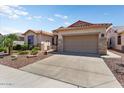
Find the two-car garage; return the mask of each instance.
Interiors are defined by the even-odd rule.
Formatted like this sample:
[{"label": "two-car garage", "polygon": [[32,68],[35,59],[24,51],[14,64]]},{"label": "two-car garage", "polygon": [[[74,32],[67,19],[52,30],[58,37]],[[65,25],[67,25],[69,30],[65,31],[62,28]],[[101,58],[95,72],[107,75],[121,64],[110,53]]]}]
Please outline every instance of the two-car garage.
[{"label": "two-car garage", "polygon": [[66,52],[74,52],[89,53],[98,53],[98,34],[92,34],[88,35],[77,35],[67,36],[63,36],[63,50]]}]

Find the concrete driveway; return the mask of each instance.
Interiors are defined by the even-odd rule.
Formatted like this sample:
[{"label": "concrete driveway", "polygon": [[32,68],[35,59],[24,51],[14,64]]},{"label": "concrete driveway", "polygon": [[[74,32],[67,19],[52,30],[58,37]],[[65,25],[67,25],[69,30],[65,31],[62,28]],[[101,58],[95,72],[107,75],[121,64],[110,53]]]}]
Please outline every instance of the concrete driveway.
[{"label": "concrete driveway", "polygon": [[67,83],[62,82],[52,79],[45,77],[30,73],[23,71],[21,71],[17,69],[12,68],[2,65],[0,65],[0,88],[76,88],[78,87]]},{"label": "concrete driveway", "polygon": [[99,57],[96,55],[79,55],[61,54],[54,54],[54,55],[50,57],[37,62],[30,65],[26,66],[20,69],[22,70],[36,74],[43,76],[44,76],[57,80],[61,81],[78,86],[79,87],[107,87],[105,88],[112,87],[121,87],[121,86],[109,69],[105,63],[104,63],[103,59]]}]

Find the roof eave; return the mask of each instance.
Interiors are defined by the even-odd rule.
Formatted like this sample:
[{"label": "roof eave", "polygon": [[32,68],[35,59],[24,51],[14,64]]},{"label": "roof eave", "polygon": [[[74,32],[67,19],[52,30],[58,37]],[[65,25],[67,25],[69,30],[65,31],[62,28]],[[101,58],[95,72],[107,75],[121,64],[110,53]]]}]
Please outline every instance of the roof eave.
[{"label": "roof eave", "polygon": [[61,31],[72,30],[76,29],[74,30],[79,29],[84,29],[95,28],[99,28],[103,27],[107,28],[111,26],[113,24],[109,23],[111,24],[107,24],[99,26],[90,26],[80,27],[76,27],[66,28],[62,28],[54,30],[53,29],[53,33]]}]

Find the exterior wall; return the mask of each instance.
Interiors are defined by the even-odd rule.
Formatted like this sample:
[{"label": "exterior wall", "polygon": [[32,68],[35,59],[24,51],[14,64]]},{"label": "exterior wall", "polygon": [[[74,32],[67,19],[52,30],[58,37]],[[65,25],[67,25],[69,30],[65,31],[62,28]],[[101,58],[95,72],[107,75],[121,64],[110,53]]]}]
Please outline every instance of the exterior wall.
[{"label": "exterior wall", "polygon": [[14,41],[13,44],[16,45],[24,45],[24,41]]},{"label": "exterior wall", "polygon": [[[112,42],[111,47],[111,48],[119,50],[122,50],[122,46],[124,46],[124,34],[122,33],[123,34],[115,33],[114,30],[110,30],[107,35],[108,46],[110,46],[109,42],[110,44],[110,38],[111,40],[111,44]],[[117,39],[118,35],[121,35],[121,45],[118,45],[118,37]]]},{"label": "exterior wall", "polygon": [[124,33],[122,34],[121,35],[121,42],[123,46],[124,44]]},{"label": "exterior wall", "polygon": [[123,53],[124,51],[124,32],[122,35],[121,33],[122,39],[121,40],[122,46],[122,48],[121,46]]},{"label": "exterior wall", "polygon": [[48,50],[52,48],[52,36],[44,35],[39,35],[38,38],[38,45],[42,46],[41,47],[41,50]]},{"label": "exterior wall", "polygon": [[117,40],[117,36],[116,39],[116,43],[115,41],[116,44],[115,49],[122,50],[122,46],[124,46],[124,34],[121,34],[121,45],[118,45]]},{"label": "exterior wall", "polygon": [[[106,54],[107,52],[107,42],[106,33],[106,29],[104,28],[98,28],[94,29],[87,29],[74,31],[72,30],[66,31],[58,32],[58,51],[62,51],[61,52],[63,51],[63,36],[74,35],[79,35],[92,34],[99,34],[98,41],[98,48],[99,54]],[[104,34],[104,37],[101,37],[101,34]]]},{"label": "exterior wall", "polygon": [[[117,44],[117,33],[115,33],[112,29],[108,29],[110,30],[107,32],[107,38],[108,48],[115,48]],[[110,41],[111,39],[111,43],[110,45]]]},{"label": "exterior wall", "polygon": [[25,44],[26,43],[28,43],[28,36],[30,35],[34,35],[34,45],[36,45],[37,47],[37,45],[41,47],[42,50],[47,50],[52,48],[52,36],[44,35],[40,34],[36,34],[32,32],[30,32],[26,33],[26,35],[24,37]]},{"label": "exterior wall", "polygon": [[26,35],[24,37],[25,44],[26,43],[28,43],[28,36],[30,35],[34,35],[34,45],[37,45],[37,40],[38,42],[37,38],[39,37],[36,36],[38,35],[32,32],[30,32],[26,33]]},{"label": "exterior wall", "polygon": [[44,35],[38,35],[38,43],[45,42],[50,42],[52,45],[52,36]]}]

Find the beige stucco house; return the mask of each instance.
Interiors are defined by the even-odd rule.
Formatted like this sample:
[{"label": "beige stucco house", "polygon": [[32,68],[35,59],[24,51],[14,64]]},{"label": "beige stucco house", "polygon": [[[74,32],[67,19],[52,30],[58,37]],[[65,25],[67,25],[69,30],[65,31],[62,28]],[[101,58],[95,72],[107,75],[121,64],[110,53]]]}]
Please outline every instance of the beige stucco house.
[{"label": "beige stucco house", "polygon": [[110,27],[112,28],[108,30],[107,33],[108,49],[109,48],[111,48],[122,51],[123,53],[124,51],[124,26],[113,26],[115,27]]},{"label": "beige stucco house", "polygon": [[78,52],[87,53],[91,53],[106,54],[107,52],[107,39],[106,32],[112,24],[110,23],[103,23],[97,24],[81,21],[80,20],[67,27],[61,27],[53,31],[54,35],[56,35],[55,38],[57,38],[57,42],[55,41],[57,44],[57,50],[61,52]]},{"label": "beige stucco house", "polygon": [[42,50],[47,50],[51,48],[52,46],[52,42],[53,34],[49,32],[47,32],[40,30],[30,30],[26,31],[23,35],[24,35],[24,39],[25,43],[27,43],[30,47],[35,46],[40,46]]}]

